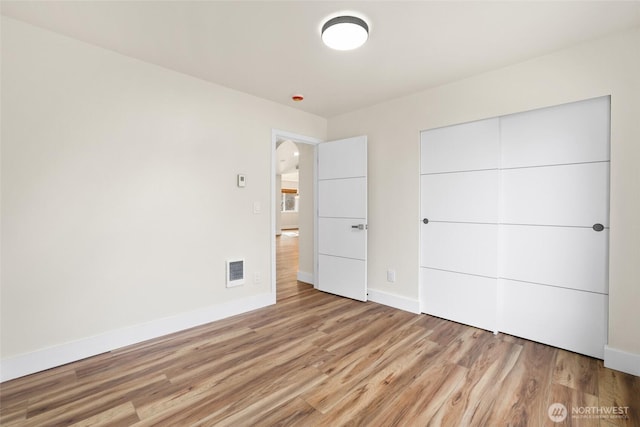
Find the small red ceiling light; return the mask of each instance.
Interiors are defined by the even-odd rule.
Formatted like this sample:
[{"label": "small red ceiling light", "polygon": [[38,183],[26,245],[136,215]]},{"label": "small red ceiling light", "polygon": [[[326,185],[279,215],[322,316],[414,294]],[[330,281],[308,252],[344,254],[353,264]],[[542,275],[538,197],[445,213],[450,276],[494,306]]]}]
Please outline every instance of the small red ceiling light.
[{"label": "small red ceiling light", "polygon": [[301,94],[295,94],[292,96],[292,100],[296,102],[299,102],[304,100],[304,96]]}]

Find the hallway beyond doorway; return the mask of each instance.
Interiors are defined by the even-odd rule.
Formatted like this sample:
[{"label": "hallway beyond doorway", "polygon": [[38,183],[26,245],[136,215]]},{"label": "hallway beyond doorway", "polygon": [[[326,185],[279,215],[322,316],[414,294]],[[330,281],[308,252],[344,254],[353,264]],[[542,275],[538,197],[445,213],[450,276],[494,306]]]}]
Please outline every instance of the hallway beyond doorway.
[{"label": "hallway beyond doorway", "polygon": [[277,302],[293,297],[297,296],[306,291],[310,291],[314,290],[313,286],[309,284],[297,281],[298,261],[298,246],[299,238],[297,234],[297,230],[285,230],[281,235],[276,237],[276,280]]}]

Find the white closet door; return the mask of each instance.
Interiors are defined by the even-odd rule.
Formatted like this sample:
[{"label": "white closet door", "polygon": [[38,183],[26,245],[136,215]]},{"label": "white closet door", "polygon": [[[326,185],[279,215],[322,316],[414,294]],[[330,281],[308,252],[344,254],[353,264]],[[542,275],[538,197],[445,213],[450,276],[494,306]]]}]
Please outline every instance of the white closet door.
[{"label": "white closet door", "polygon": [[430,268],[455,272],[463,272],[480,276],[497,278],[497,247],[498,226],[494,224],[479,224],[459,223],[431,222],[423,227],[422,236],[424,242],[422,254],[421,266]]},{"label": "white closet door", "polygon": [[482,170],[475,171],[429,174],[422,175],[421,179],[422,199],[422,208],[423,218],[427,218],[431,221],[465,222],[484,223],[498,223],[498,196],[499,170]]},{"label": "white closet door", "polygon": [[421,232],[421,307],[424,312],[482,328],[501,331],[596,357],[602,358],[607,334],[609,201],[609,98],[605,97],[486,120],[427,131],[421,133],[421,210],[423,221]]},{"label": "white closet door", "polygon": [[610,97],[601,97],[588,100],[505,116],[500,121],[502,144],[502,168],[507,168],[542,165],[552,165],[601,161],[609,159],[609,144],[603,142],[609,140],[610,126]]},{"label": "white closet door", "polygon": [[530,227],[503,225],[501,229],[501,249],[502,256],[500,277],[585,291],[608,294],[608,230],[597,232],[590,228],[574,227],[558,227],[538,226]]},{"label": "white closet door", "polygon": [[501,313],[499,329],[505,332],[599,358],[603,358],[607,324],[609,193],[609,98],[606,97],[507,116],[501,119],[501,139],[503,158],[501,177],[500,273]]},{"label": "white closet door", "polygon": [[505,280],[501,280],[502,296],[504,303],[500,331],[594,357],[604,359],[604,346],[607,340],[608,296],[603,294],[577,291],[553,286],[544,286],[528,283]]},{"label": "white closet door", "polygon": [[600,223],[608,227],[609,221],[608,199],[609,195],[609,162],[604,162],[593,163],[517,168],[502,171],[502,195],[503,205],[502,222],[508,224],[592,227],[595,223]]},{"label": "white closet door", "polygon": [[421,207],[423,222],[421,236],[421,311],[437,316],[490,330],[496,330],[497,248],[497,235],[499,180],[499,128],[497,118],[426,131],[421,134]]},{"label": "white closet door", "polygon": [[496,324],[496,300],[497,282],[495,278],[490,278],[427,268],[422,268],[422,278],[425,292],[422,311],[429,314],[487,330],[495,330]]},{"label": "white closet door", "polygon": [[500,153],[497,139],[499,128],[499,119],[491,119],[434,129],[423,132],[421,136],[421,174],[429,174],[443,172],[466,171],[489,169],[498,169],[500,161]]}]

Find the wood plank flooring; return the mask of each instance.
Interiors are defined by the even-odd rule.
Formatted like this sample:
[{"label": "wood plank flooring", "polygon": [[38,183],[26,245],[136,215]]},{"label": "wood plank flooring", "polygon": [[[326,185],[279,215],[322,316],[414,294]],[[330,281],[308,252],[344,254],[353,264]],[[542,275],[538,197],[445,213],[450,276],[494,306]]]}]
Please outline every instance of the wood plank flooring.
[{"label": "wood plank flooring", "polygon": [[[0,425],[5,426],[335,426],[347,425],[374,426],[640,426],[640,378],[604,368],[601,361],[510,336],[492,333],[426,315],[415,315],[370,302],[362,303],[318,292],[310,285],[296,282],[297,258],[297,237],[278,237],[277,305],[107,353],[0,385]],[[585,408],[628,407],[625,418],[606,418],[584,414]],[[548,407],[554,402],[563,403],[569,412],[565,421],[555,424],[548,416]],[[571,415],[574,408],[582,408],[583,414]]]}]

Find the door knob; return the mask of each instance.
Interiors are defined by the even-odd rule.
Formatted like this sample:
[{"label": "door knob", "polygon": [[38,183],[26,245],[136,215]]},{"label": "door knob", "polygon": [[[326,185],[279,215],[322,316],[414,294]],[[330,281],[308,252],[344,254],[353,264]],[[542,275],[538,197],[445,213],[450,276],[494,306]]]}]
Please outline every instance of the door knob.
[{"label": "door knob", "polygon": [[428,224],[429,222],[428,218],[425,218],[421,221],[425,224]]},{"label": "door knob", "polygon": [[604,226],[604,225],[599,223],[595,223],[592,227],[594,231],[599,232],[603,231],[605,227]]}]

